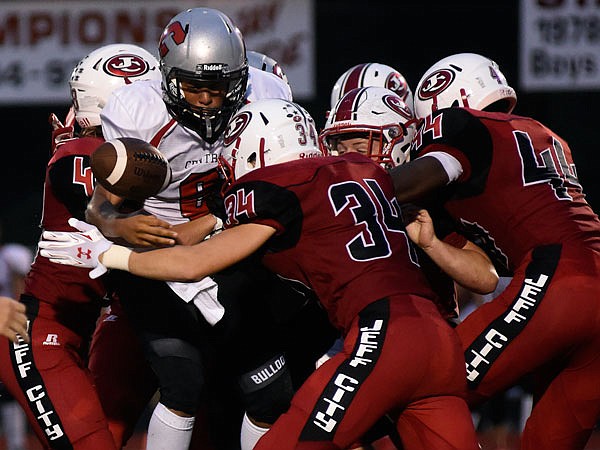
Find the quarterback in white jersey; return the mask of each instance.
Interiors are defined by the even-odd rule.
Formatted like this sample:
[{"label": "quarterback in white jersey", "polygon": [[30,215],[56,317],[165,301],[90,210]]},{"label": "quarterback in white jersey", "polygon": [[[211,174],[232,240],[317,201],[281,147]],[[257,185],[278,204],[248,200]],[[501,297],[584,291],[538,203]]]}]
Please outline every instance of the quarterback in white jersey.
[{"label": "quarterback in white jersey", "polygon": [[[170,184],[156,196],[148,199],[133,213],[127,213],[126,200],[97,185],[87,209],[86,219],[96,225],[105,236],[125,240],[134,248],[196,243],[221,225],[220,177],[217,170],[218,160],[223,147],[223,135],[229,118],[245,103],[264,98],[292,99],[289,85],[278,76],[248,66],[243,38],[231,20],[221,12],[210,8],[192,8],[177,14],[166,27],[159,42],[161,80],[136,82],[113,91],[101,113],[103,137],[107,140],[123,137],[134,137],[151,143],[168,159],[172,172]],[[230,271],[219,273],[195,283],[180,283],[151,280],[116,271],[110,275],[123,310],[140,338],[145,355],[157,379],[161,396],[149,422],[147,449],[168,448],[172,450],[195,449],[191,438],[195,414],[211,394],[223,403],[223,395],[237,391],[235,385],[242,386],[242,408],[256,424],[271,423],[286,410],[293,394],[291,378],[283,357],[280,338],[276,337],[269,304],[282,300],[288,304],[305,304],[305,299],[260,265],[249,261]],[[110,353],[111,345],[95,342],[99,353]],[[255,373],[271,374],[257,387]],[[236,433],[223,429],[218,436],[233,439]],[[229,422],[238,430],[240,417],[236,416]],[[239,442],[224,442],[225,448],[234,448]],[[275,360],[281,370],[268,372]],[[211,359],[229,355],[217,364]],[[100,322],[98,330],[113,322]],[[220,380],[208,388],[209,380]],[[239,404],[232,403],[231,411]]]},{"label": "quarterback in white jersey", "polygon": [[[194,131],[183,126],[172,117],[163,100],[163,93],[160,81],[147,80],[123,87],[113,92],[101,114],[103,133],[106,140],[122,137],[135,137],[151,143],[168,159],[172,172],[172,181],[158,196],[145,200],[144,209],[155,216],[172,224],[179,224],[207,214],[208,210],[202,200],[203,191],[208,191],[218,181],[215,170],[222,147],[222,138],[211,144],[204,140]],[[289,86],[281,78],[249,66],[248,85],[244,102],[248,103],[261,98],[279,98],[292,100]]]}]

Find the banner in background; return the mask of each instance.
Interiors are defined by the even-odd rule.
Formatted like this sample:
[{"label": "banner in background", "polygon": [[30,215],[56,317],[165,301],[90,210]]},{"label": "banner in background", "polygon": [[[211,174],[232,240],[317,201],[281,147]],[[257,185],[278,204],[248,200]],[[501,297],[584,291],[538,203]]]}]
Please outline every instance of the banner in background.
[{"label": "banner in background", "polygon": [[166,1],[140,0],[118,0],[98,1],[72,0],[60,2],[13,0],[3,0],[0,4],[0,104],[25,105],[57,103],[68,103],[70,99],[68,81],[72,69],[83,56],[100,46],[117,42],[125,42],[140,45],[157,56],[157,42],[164,27],[175,14],[190,7],[201,6],[216,8],[229,15],[242,32],[248,49],[262,52],[277,60],[287,75],[296,101],[309,99],[315,96],[315,28],[313,0],[205,0],[201,1],[177,0]]},{"label": "banner in background", "polygon": [[520,71],[521,89],[528,91],[543,91],[552,90],[573,91],[600,90],[600,3],[596,0],[520,0]]}]

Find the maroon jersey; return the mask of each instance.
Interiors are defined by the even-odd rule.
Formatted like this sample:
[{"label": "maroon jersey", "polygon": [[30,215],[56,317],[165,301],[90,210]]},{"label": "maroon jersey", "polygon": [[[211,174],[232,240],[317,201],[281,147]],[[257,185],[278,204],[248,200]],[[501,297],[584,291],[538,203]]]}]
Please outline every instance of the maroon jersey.
[{"label": "maroon jersey", "polygon": [[[102,281],[90,279],[86,269],[53,263],[38,254],[27,277],[25,291],[20,300],[27,306],[28,325],[31,343],[20,342],[16,344],[0,338],[0,378],[25,412],[32,428],[44,448],[95,449],[117,449],[89,373],[86,369],[88,343],[100,312],[101,302],[106,292]],[[67,222],[70,217],[82,219],[94,186],[89,160],[90,155],[103,141],[97,138],[86,137],[66,141],[58,146],[47,167],[45,183],[42,228],[54,231],[74,231]]]},{"label": "maroon jersey", "polygon": [[465,172],[452,184],[445,206],[449,213],[460,220],[465,229],[485,240],[477,242],[500,259],[512,270],[522,262],[529,251],[539,246],[556,243],[580,243],[600,250],[600,221],[586,202],[579,183],[568,144],[545,126],[530,118],[498,113],[489,113],[463,108],[450,108],[441,110],[426,118],[413,143],[416,155],[421,156],[433,151],[446,152],[460,161]]},{"label": "maroon jersey", "polygon": [[[89,159],[92,152],[104,141],[99,138],[85,137],[66,141],[59,146],[47,166],[44,191],[43,215],[41,225],[45,230],[60,231],[76,231],[67,224],[71,216],[85,221],[85,210],[94,187],[94,181]],[[65,302],[86,303],[99,301],[105,296],[105,289],[102,281],[89,279],[89,271],[81,268],[53,263],[38,254],[27,277],[25,293],[44,302],[57,305]]]},{"label": "maroon jersey", "polygon": [[456,329],[464,351],[468,386],[467,399],[471,406],[476,406],[528,377],[532,378],[535,403],[522,434],[520,447],[524,450],[551,449],[582,449],[600,418],[600,358],[600,317],[597,312],[600,293],[600,221],[585,200],[567,143],[553,132],[533,119],[500,113],[486,113],[468,109],[452,108],[438,111],[424,121],[414,142],[419,156],[442,151],[459,160],[464,172],[444,189],[444,195],[438,195],[447,211],[467,230],[480,236],[475,242],[484,247],[510,270],[513,280],[499,296],[473,311]]},{"label": "maroon jersey", "polygon": [[305,159],[252,171],[236,182],[225,195],[225,206],[228,215],[227,226],[250,222],[268,225],[276,228],[278,233],[267,243],[263,263],[282,277],[301,282],[313,290],[326,308],[333,324],[341,328],[347,328],[351,320],[370,302],[395,294],[411,294],[436,299],[419,268],[415,253],[408,241],[399,207],[396,202],[390,178],[380,166],[364,156],[353,153],[339,157]]}]

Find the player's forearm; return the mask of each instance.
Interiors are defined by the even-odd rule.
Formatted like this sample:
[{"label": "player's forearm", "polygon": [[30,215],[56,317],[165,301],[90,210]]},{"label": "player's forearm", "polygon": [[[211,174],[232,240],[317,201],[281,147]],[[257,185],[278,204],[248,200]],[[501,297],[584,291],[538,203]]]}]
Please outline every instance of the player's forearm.
[{"label": "player's forearm", "polygon": [[493,265],[487,256],[475,250],[468,246],[464,248],[457,248],[442,241],[436,238],[429,247],[423,249],[434,262],[447,274],[462,286],[476,293],[482,294],[486,294],[491,292],[495,289],[498,282],[498,275]]},{"label": "player's forearm", "polygon": [[424,157],[390,169],[389,173],[392,179],[397,199],[401,203],[406,203],[413,202],[420,199],[441,187],[446,185],[448,181],[448,177],[442,165],[434,158]]},{"label": "player's forearm", "polygon": [[177,243],[181,245],[193,245],[202,241],[217,228],[222,228],[222,221],[218,220],[215,216],[210,213],[206,215],[188,222],[176,225],[172,229],[178,233]]},{"label": "player's forearm", "polygon": [[120,246],[114,245],[101,255],[99,261],[108,268],[124,270],[143,277],[162,280],[188,282],[197,281],[207,276],[218,272],[244,259],[256,251],[275,233],[275,229],[264,225],[248,224],[235,227],[219,234],[212,238],[192,246],[178,246],[148,251],[138,252]]},{"label": "player's forearm", "polygon": [[94,225],[107,237],[119,237],[116,219],[125,216],[118,212],[117,205],[121,203],[123,199],[111,194],[100,186],[97,186],[92,197],[87,205],[85,217],[86,221]]}]

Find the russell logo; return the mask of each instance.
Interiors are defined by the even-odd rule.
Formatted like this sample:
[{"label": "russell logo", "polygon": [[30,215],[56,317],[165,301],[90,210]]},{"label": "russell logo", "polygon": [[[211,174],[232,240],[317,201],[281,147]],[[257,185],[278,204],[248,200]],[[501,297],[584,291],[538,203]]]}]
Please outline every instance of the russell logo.
[{"label": "russell logo", "polygon": [[60,346],[60,344],[58,341],[58,335],[56,334],[48,334],[45,340],[42,344],[46,346]]}]

